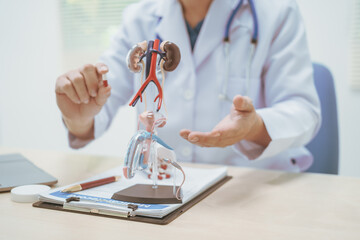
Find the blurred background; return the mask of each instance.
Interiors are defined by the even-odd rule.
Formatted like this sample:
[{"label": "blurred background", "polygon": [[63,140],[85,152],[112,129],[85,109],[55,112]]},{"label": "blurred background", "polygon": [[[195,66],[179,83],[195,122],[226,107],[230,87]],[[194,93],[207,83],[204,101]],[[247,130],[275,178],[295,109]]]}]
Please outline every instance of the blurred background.
[{"label": "blurred background", "polygon": [[[71,69],[76,68],[86,63],[95,63],[100,55],[108,46],[113,35],[121,23],[123,8],[136,0],[0,0],[0,147],[13,147],[74,152],[68,147],[67,134],[61,120],[61,116],[56,105],[54,87],[57,76]],[[349,176],[360,176],[360,0],[297,0],[306,25],[309,45],[313,61],[327,66],[333,74],[337,96],[340,140],[340,151],[339,174]],[[109,131],[98,140],[76,152],[116,156],[124,156],[128,141],[136,129],[135,110],[125,106],[118,113]]]}]

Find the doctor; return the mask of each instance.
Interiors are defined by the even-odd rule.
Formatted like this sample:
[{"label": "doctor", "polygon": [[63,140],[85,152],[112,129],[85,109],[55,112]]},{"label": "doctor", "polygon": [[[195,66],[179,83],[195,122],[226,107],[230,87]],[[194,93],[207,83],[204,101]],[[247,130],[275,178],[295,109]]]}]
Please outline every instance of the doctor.
[{"label": "doctor", "polygon": [[[109,49],[101,58],[101,63],[94,65],[88,64],[66,73],[58,78],[56,84],[57,102],[68,130],[70,145],[75,148],[83,147],[90,141],[99,137],[107,130],[119,107],[127,103],[139,87],[138,77],[128,70],[125,60],[128,50],[136,43],[157,38],[174,42],[179,46],[183,58],[175,71],[167,73],[164,91],[164,98],[168,107],[168,121],[165,127],[158,130],[158,135],[166,142],[175,149],[178,160],[188,162],[223,164],[292,171],[305,171],[313,161],[311,154],[303,147],[315,136],[320,124],[320,112],[319,101],[314,87],[312,67],[307,44],[304,26],[295,0],[245,0],[240,4],[239,0],[147,0],[130,6],[124,12],[123,22]],[[228,26],[230,40],[229,55],[225,54],[224,33]],[[101,74],[108,72],[109,87],[102,86]],[[251,42],[257,33],[256,46],[252,53]],[[143,110],[138,107],[138,114]],[[232,21],[228,24],[233,12]]]}]

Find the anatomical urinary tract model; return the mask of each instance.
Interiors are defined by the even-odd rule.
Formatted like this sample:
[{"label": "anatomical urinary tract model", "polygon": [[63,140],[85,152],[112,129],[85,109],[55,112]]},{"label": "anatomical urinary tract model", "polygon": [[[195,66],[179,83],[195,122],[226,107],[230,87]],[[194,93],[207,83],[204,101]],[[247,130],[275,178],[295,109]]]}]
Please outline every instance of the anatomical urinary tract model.
[{"label": "anatomical urinary tract model", "polygon": [[[139,115],[138,130],[131,140],[125,157],[124,174],[125,178],[132,178],[137,171],[147,171],[148,176],[153,180],[153,188],[158,188],[157,180],[171,178],[170,169],[179,169],[183,174],[183,181],[179,188],[175,191],[176,188],[174,179],[174,193],[177,199],[181,199],[180,194],[181,187],[185,180],[185,175],[181,167],[176,161],[176,155],[172,148],[168,145],[156,135],[156,128],[165,126],[167,119],[161,112],[163,105],[166,113],[166,107],[163,98],[165,75],[164,71],[174,71],[179,64],[181,57],[180,51],[177,45],[169,41],[165,41],[160,44],[160,40],[156,39],[153,41],[144,41],[137,44],[130,50],[127,56],[127,62],[129,70],[135,73],[140,73],[141,85],[139,89],[131,101],[129,105],[134,107],[139,100],[145,104],[145,111]],[[155,85],[157,92],[152,103],[153,109],[147,110],[148,106],[146,90],[151,83]],[[157,73],[160,69],[162,79],[162,83],[158,80]],[[145,130],[140,130],[140,122],[145,126]]]}]

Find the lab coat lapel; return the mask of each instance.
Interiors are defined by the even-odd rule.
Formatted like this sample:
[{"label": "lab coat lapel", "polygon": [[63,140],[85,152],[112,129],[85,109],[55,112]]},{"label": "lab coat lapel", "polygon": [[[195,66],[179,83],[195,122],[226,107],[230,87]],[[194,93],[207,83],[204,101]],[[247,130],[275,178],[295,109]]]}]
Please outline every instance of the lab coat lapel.
[{"label": "lab coat lapel", "polygon": [[[230,16],[231,12],[236,6],[239,0],[214,0],[209,9],[205,19],[199,35],[194,48],[194,62],[196,67],[200,66],[201,64],[206,58],[215,48],[219,47],[223,40],[226,26],[228,20]],[[232,23],[231,28],[235,27]],[[244,5],[246,1],[242,4]]]},{"label": "lab coat lapel", "polygon": [[167,0],[163,2],[162,8],[158,10],[159,22],[155,30],[160,37],[162,41],[168,40],[178,45],[180,49],[181,53],[181,65],[186,64],[186,68],[182,68],[182,75],[186,73],[184,71],[190,70],[189,74],[190,73],[194,73],[195,71],[190,42],[185,22],[182,11],[182,8],[179,2],[175,0]]}]

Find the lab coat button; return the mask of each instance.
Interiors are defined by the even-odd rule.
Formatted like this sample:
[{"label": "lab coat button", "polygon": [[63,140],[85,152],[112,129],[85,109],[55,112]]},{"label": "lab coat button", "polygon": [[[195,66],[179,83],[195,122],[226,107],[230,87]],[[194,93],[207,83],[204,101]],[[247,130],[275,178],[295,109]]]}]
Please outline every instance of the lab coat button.
[{"label": "lab coat button", "polygon": [[184,91],[184,98],[185,100],[189,100],[193,99],[194,95],[194,91],[193,91],[189,89],[188,89]]},{"label": "lab coat button", "polygon": [[182,149],[182,153],[185,157],[189,157],[190,156],[192,152],[190,147],[185,147]]}]

